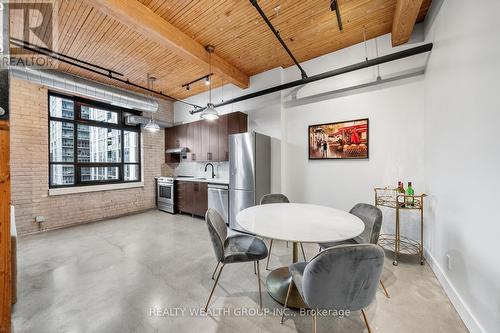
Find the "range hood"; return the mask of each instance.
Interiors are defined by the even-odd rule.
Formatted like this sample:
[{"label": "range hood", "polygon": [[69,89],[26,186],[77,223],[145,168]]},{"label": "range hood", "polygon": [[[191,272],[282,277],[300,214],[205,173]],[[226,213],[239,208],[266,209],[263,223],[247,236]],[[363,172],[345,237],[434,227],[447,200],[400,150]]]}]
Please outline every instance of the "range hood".
[{"label": "range hood", "polygon": [[182,147],[178,148],[170,148],[166,150],[166,153],[169,154],[185,154],[190,150],[186,147]]}]

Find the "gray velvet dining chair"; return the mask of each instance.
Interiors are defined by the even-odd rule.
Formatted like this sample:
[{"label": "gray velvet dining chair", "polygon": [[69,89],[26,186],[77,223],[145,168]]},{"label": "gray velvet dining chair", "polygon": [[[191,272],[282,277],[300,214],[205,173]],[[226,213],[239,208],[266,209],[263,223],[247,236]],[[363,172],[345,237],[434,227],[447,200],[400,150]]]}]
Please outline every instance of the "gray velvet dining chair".
[{"label": "gray velvet dining chair", "polygon": [[228,237],[227,227],[223,219],[216,210],[209,208],[206,213],[205,218],[211,240],[217,261],[217,265],[212,276],[214,277],[220,264],[222,265],[217,275],[209,297],[205,307],[206,312],[223,269],[228,264],[250,262],[254,262],[256,269],[259,297],[259,304],[262,309],[262,298],[260,276],[259,261],[265,259],[268,255],[268,250],[264,242],[260,239],[256,237],[244,234],[236,234]]},{"label": "gray velvet dining chair", "polygon": [[[262,197],[260,201],[261,206],[262,205],[266,204],[285,203],[290,203],[289,199],[283,194],[267,194]],[[266,264],[266,271],[268,268],[270,259],[274,240],[272,239],[270,240],[269,249],[269,253]],[[300,245],[304,260],[305,261],[307,261],[302,243],[299,243]],[[288,243],[287,241],[287,245],[288,247]]]},{"label": "gray velvet dining chair", "polygon": [[[381,247],[371,244],[346,244],[329,248],[319,253],[309,262],[294,263],[288,267],[291,274],[291,279],[284,305],[285,310],[293,284],[297,287],[298,291],[307,307],[312,310],[313,332],[316,333],[317,315],[317,310],[348,310],[352,312],[360,310],[369,333],[371,330],[364,309],[370,305],[374,299],[384,264],[384,252]],[[283,310],[281,321],[283,323],[285,315]]]},{"label": "gray velvet dining chair", "polygon": [[[352,239],[349,239],[344,241],[327,243],[319,243],[320,251],[330,247],[345,244],[377,244],[379,238],[383,217],[382,211],[377,207],[369,204],[361,203],[357,203],[349,212],[362,220],[365,226],[364,231],[358,236]],[[386,288],[381,279],[380,281],[381,286],[387,298],[390,298]]]}]

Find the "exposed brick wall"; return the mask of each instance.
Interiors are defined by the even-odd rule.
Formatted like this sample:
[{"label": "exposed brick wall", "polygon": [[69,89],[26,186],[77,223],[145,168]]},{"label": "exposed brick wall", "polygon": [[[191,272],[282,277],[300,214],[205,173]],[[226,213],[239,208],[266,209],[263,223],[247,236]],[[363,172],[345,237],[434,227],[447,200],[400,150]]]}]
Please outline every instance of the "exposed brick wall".
[{"label": "exposed brick wall", "polygon": [[[161,175],[162,166],[164,162],[164,130],[157,133],[143,132],[144,187],[138,188],[54,196],[48,196],[48,90],[44,87],[32,84],[16,78],[11,78],[11,157],[12,203],[16,208],[16,222],[18,233],[23,234],[88,222],[148,209],[155,207],[155,182],[154,177]],[[161,111],[155,117],[164,121],[173,121],[173,104],[167,101],[161,101],[160,106]],[[46,221],[39,227],[35,220],[38,215],[46,216]]]}]

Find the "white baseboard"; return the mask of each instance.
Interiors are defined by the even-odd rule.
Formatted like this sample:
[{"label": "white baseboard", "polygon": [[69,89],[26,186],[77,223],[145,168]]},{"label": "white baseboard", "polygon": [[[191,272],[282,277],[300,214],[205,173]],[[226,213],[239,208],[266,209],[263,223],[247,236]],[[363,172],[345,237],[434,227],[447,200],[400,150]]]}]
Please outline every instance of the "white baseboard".
[{"label": "white baseboard", "polygon": [[472,313],[469,308],[448,278],[442,268],[432,254],[425,249],[424,250],[425,258],[445,291],[451,302],[457,311],[470,333],[487,333],[480,324],[477,319]]}]

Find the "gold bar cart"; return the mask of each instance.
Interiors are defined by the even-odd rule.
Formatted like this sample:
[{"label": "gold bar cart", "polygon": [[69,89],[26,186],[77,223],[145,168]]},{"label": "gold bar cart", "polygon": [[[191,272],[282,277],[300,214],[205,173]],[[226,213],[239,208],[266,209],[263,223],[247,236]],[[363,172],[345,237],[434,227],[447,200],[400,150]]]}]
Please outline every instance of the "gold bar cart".
[{"label": "gold bar cart", "polygon": [[[375,188],[375,205],[395,209],[395,234],[382,234],[380,235],[378,244],[383,247],[383,248],[394,252],[394,258],[393,265],[397,266],[400,254],[417,255],[420,257],[420,264],[424,265],[423,246],[423,226],[424,202],[425,194],[410,196],[399,193],[398,189],[385,187],[387,188]],[[420,242],[406,237],[402,237],[400,233],[400,210],[418,210],[420,214]]]}]

